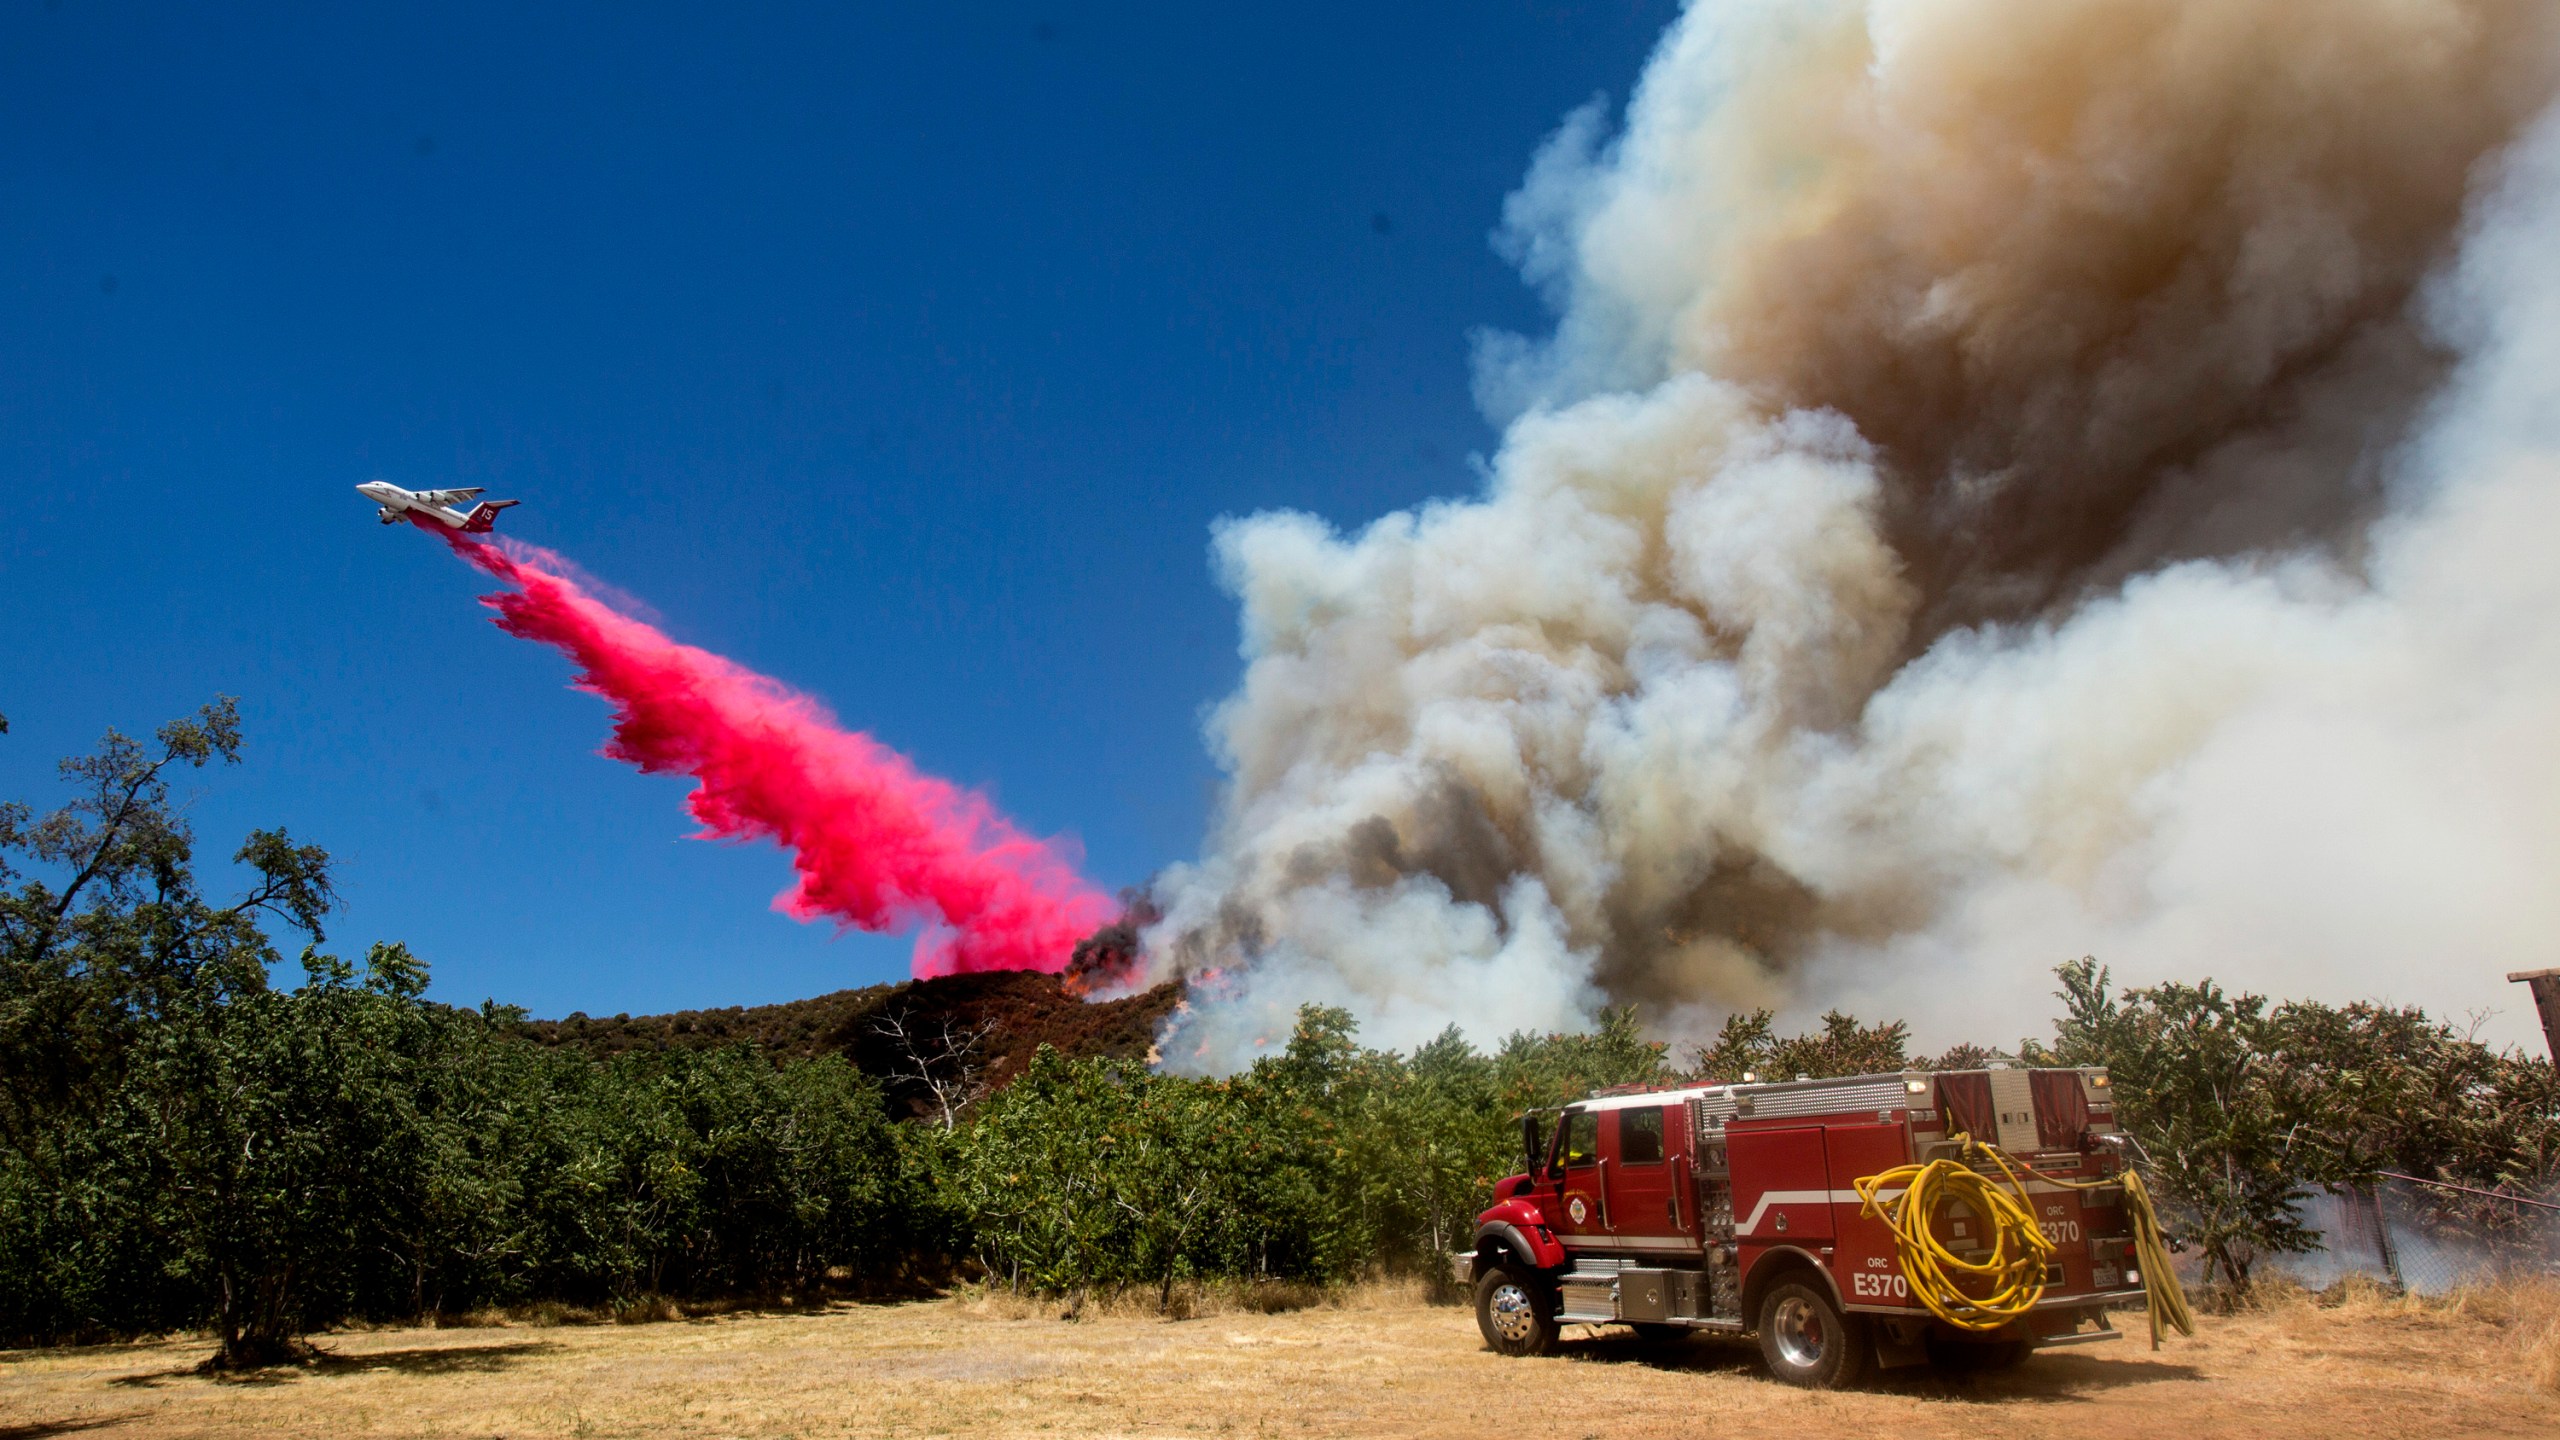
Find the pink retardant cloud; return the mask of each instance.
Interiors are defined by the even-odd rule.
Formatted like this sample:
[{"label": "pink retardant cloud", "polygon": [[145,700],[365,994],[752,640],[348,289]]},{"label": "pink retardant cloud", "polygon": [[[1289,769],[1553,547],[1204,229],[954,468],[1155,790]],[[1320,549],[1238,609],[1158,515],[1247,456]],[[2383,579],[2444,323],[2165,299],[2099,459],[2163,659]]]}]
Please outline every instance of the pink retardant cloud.
[{"label": "pink retardant cloud", "polygon": [[1009,969],[1061,971],[1078,940],[1115,917],[1115,904],[1084,880],[1061,847],[1021,833],[980,795],[927,775],[866,734],[843,728],[813,699],[707,651],[678,642],[596,598],[576,581],[564,559],[537,547],[435,528],[460,556],[515,589],[483,597],[507,633],[554,646],[579,667],[574,683],[612,706],[615,734],[603,752],[649,773],[683,773],[700,782],[685,802],[705,838],[772,841],[787,851],[799,878],[774,907],[802,921],[830,918],[871,932],[920,928],[912,968],[920,976]]}]

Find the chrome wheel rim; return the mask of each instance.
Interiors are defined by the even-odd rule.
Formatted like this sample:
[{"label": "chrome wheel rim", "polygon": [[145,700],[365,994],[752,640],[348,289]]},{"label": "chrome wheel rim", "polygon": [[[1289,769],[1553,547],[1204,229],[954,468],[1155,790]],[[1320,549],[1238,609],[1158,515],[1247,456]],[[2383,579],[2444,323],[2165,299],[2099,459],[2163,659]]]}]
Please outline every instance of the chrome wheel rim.
[{"label": "chrome wheel rim", "polygon": [[1802,1369],[1817,1368],[1827,1352],[1830,1337],[1824,1318],[1808,1301],[1796,1296],[1788,1296],[1780,1302],[1773,1318],[1773,1336],[1778,1352],[1788,1365]]},{"label": "chrome wheel rim", "polygon": [[1493,1329],[1504,1341],[1516,1343],[1528,1341],[1536,1334],[1537,1320],[1531,1299],[1524,1289],[1515,1283],[1506,1283],[1496,1287],[1490,1296],[1488,1311]]}]

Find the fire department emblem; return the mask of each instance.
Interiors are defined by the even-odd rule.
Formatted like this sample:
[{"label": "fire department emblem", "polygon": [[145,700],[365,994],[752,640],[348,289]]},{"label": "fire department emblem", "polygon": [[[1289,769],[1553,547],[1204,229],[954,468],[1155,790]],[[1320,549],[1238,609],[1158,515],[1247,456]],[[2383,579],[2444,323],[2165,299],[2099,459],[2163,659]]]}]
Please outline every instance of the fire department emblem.
[{"label": "fire department emblem", "polygon": [[1577,1226],[1586,1222],[1587,1208],[1584,1199],[1578,1195],[1571,1198],[1568,1209],[1571,1219]]}]

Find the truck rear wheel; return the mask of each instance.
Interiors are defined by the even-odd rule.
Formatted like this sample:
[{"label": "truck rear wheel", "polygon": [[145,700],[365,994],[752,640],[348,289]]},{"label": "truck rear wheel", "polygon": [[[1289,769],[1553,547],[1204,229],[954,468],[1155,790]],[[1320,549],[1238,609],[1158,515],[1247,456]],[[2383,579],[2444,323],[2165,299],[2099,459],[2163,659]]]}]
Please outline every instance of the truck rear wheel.
[{"label": "truck rear wheel", "polygon": [[1757,1330],[1764,1357],[1775,1378],[1804,1388],[1829,1389],[1852,1384],[1865,1372],[1869,1358],[1869,1339],[1863,1322],[1842,1312],[1817,1283],[1794,1278],[1776,1283],[1761,1301]]},{"label": "truck rear wheel", "polygon": [[1486,1267],[1475,1284],[1475,1310],[1481,1334],[1490,1348],[1503,1355],[1526,1356],[1545,1354],[1553,1348],[1559,1332],[1556,1301],[1551,1288],[1505,1264]]}]

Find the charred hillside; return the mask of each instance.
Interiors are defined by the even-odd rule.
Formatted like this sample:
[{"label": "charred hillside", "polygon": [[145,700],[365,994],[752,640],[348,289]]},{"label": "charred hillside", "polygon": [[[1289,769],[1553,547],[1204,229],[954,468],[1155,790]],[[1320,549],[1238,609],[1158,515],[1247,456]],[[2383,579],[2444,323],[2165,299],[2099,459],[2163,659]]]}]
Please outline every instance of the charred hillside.
[{"label": "charred hillside", "polygon": [[1144,1058],[1181,995],[1174,982],[1123,999],[1089,1003],[1066,991],[1058,975],[1004,970],[850,989],[780,1004],[603,1017],[575,1013],[562,1019],[526,1021],[523,1033],[545,1046],[575,1049],[600,1058],[632,1052],[706,1049],[751,1042],[783,1059],[839,1053],[884,1084],[894,1105],[920,1115],[934,1104],[923,1071],[944,1078],[962,1067],[974,1073],[971,1089],[997,1090],[1019,1075],[1042,1043],[1070,1057]]}]

